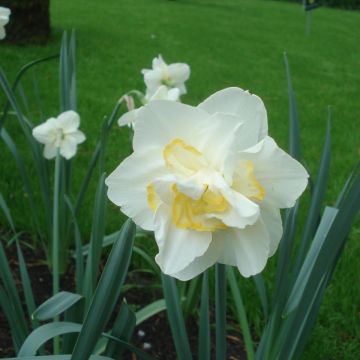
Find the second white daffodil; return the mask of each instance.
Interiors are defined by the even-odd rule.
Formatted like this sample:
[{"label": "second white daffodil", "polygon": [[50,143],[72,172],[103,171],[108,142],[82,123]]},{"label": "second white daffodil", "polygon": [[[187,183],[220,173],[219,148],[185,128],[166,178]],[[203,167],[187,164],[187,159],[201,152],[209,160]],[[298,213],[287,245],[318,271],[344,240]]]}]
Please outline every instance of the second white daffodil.
[{"label": "second white daffodil", "polygon": [[163,59],[161,55],[157,56],[159,57],[153,59],[152,64],[152,69],[143,69],[142,72],[144,76],[144,81],[146,85],[147,89],[147,96],[151,97],[159,88],[161,85],[165,86],[169,89],[175,88],[179,89],[180,95],[185,94],[186,92],[185,82],[189,79],[190,75],[190,68],[188,64],[184,63],[176,63],[168,65]]},{"label": "second white daffodil", "polygon": [[153,101],[143,108],[138,117],[133,140],[134,153],[124,160],[106,180],[109,199],[117,205],[141,227],[154,232],[159,251],[156,260],[163,272],[182,280],[189,280],[217,262],[237,266],[242,275],[247,277],[261,272],[264,268],[268,258],[274,254],[282,235],[282,224],[279,209],[292,207],[307,185],[308,174],[301,164],[280,149],[272,138],[267,135],[267,116],[265,108],[260,98],[238,88],[229,88],[214,94],[197,107],[166,101]]},{"label": "second white daffodil", "polygon": [[77,149],[77,145],[85,141],[86,137],[78,128],[80,124],[80,116],[75,112],[70,110],[62,113],[56,118],[50,118],[44,123],[34,128],[32,133],[36,140],[44,145],[44,158],[51,159],[56,156],[58,149],[61,156],[67,159],[72,158],[76,153]]}]

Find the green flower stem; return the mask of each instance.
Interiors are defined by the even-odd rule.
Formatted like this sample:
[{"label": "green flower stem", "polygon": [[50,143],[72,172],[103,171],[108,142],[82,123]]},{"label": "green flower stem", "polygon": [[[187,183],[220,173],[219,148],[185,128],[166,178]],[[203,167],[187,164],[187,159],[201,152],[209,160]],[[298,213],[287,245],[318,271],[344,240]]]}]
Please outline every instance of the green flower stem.
[{"label": "green flower stem", "polygon": [[226,265],[216,263],[216,268],[215,301],[216,323],[216,360],[222,360],[226,359]]},{"label": "green flower stem", "polygon": [[[54,192],[53,207],[53,220],[52,253],[52,257],[53,291],[53,295],[59,294],[59,242],[59,197],[60,189],[61,167],[61,161],[60,154],[58,149],[55,162]],[[54,337],[54,355],[59,354],[60,346],[59,337]],[[54,317],[54,322],[58,321],[58,316]]]}]

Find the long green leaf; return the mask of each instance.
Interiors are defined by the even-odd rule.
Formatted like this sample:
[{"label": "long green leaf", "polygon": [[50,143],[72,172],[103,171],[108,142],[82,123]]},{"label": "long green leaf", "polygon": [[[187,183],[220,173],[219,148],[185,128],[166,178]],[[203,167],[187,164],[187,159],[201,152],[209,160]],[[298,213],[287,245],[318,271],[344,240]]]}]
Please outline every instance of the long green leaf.
[{"label": "long green leaf", "polygon": [[331,117],[331,113],[329,108],[327,123],[326,135],[324,144],[318,173],[314,188],[312,193],[311,202],[303,232],[299,249],[297,255],[296,261],[293,272],[297,274],[304,259],[305,254],[311,240],[315,232],[325,194],[329,170],[330,164],[330,159],[331,139],[330,135]]},{"label": "long green leaf", "polygon": [[11,270],[1,241],[0,242],[0,278],[2,282],[8,296],[11,306],[14,310],[14,315],[21,339],[24,339],[28,331],[28,326],[27,326],[24,313],[20,299],[14,280],[11,274]]},{"label": "long green leaf", "polygon": [[0,308],[5,316],[7,320],[10,327],[12,339],[13,341],[15,352],[19,352],[18,351],[26,337],[26,333],[24,333],[21,324],[18,323],[17,318],[18,314],[16,314],[16,311],[13,306],[12,302],[10,298],[1,285],[0,286]]},{"label": "long green leaf", "polygon": [[202,280],[201,300],[200,311],[199,335],[199,339],[198,356],[199,360],[211,360],[211,339],[209,314],[209,290],[208,269],[203,273]]},{"label": "long green leaf", "polygon": [[244,339],[247,356],[247,360],[253,360],[255,357],[254,348],[249,325],[247,318],[245,307],[243,302],[239,286],[237,282],[233,267],[228,267],[228,275],[229,283],[234,303],[237,311],[237,315],[238,321],[241,327],[242,332]]},{"label": "long green leaf", "polygon": [[83,293],[86,299],[87,307],[89,303],[95,288],[98,274],[101,255],[102,245],[105,229],[106,206],[107,200],[106,196],[105,173],[100,177],[97,189],[95,199],[92,228],[90,242],[90,252],[87,260],[87,264],[85,272],[84,285]]},{"label": "long green leaf", "polygon": [[[16,241],[17,253],[19,264],[20,273],[22,286],[23,288],[25,299],[26,304],[29,317],[31,317],[31,315],[34,311],[36,307],[34,298],[34,294],[32,288],[29,274],[28,273],[25,260],[20,246],[19,241]],[[35,328],[39,326],[40,324],[39,323],[36,319],[32,319],[32,326]]]},{"label": "long green leaf", "polygon": [[82,251],[82,243],[80,230],[76,216],[74,208],[69,198],[66,194],[64,198],[69,209],[72,221],[74,226],[75,242],[75,259],[76,265],[75,269],[76,287],[76,291],[81,294],[83,287],[84,265],[84,261]]},{"label": "long green leaf", "polygon": [[216,325],[216,360],[221,360],[226,359],[227,348],[226,337],[226,281],[226,265],[217,263],[215,266],[215,311]]},{"label": "long green leaf", "polygon": [[[134,313],[130,309],[126,302],[124,301],[121,306],[119,313],[115,321],[113,328],[110,335],[128,342],[132,336],[135,328],[136,323],[136,319]],[[123,351],[126,349],[115,341],[109,340],[104,354],[116,360],[121,360]]]},{"label": "long green leaf", "polygon": [[174,342],[176,350],[177,355],[180,360],[191,360],[192,356],[183,316],[182,312],[181,305],[175,279],[169,276],[162,273],[162,280],[164,296],[166,303],[168,318],[172,334],[172,338]]},{"label": "long green leaf", "polygon": [[13,232],[16,233],[16,231],[14,223],[9,209],[7,204],[1,192],[0,193],[0,207],[2,210]]},{"label": "long green leaf", "polygon": [[82,325],[78,324],[66,322],[53,322],[43,325],[36,329],[27,337],[22,346],[18,354],[19,357],[26,356],[34,356],[40,347],[48,341],[58,336],[70,333],[75,333],[81,331]]},{"label": "long green leaf", "polygon": [[166,310],[166,303],[164,299],[159,299],[161,300],[157,300],[152,303],[147,305],[135,313],[136,319],[136,325],[138,325],[155,315],[162,311]]},{"label": "long green leaf", "polygon": [[86,359],[91,353],[96,343],[107,323],[110,317],[120,293],[121,289],[126,277],[131,256],[135,233],[135,226],[131,220],[127,220],[123,226],[119,237],[115,243],[109,257],[95,292],[89,309],[85,319],[83,328],[79,336],[73,352],[72,360],[79,360]]},{"label": "long green leaf", "polygon": [[61,314],[67,310],[83,298],[82,295],[72,293],[64,291],[62,291],[53,296],[40,305],[33,313],[32,316],[33,318],[38,319],[42,321],[51,319]]}]

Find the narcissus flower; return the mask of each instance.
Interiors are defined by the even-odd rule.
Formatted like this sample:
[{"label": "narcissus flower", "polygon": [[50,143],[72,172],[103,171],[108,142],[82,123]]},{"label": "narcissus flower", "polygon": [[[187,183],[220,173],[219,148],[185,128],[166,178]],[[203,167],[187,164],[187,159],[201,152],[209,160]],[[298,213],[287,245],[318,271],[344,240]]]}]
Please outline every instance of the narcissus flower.
[{"label": "narcissus flower", "polygon": [[[148,93],[144,96],[142,103],[145,105],[154,100],[160,100],[179,101],[180,93],[178,88],[169,89],[163,85],[158,88],[156,92],[150,96]],[[134,125],[139,114],[144,107],[139,107],[141,108],[131,110],[121,116],[118,121],[118,126],[130,125]],[[128,107],[129,109],[129,104]]]},{"label": "narcissus flower", "polygon": [[156,92],[161,85],[165,85],[168,89],[174,88],[178,88],[181,95],[186,93],[185,83],[188,79],[190,75],[190,68],[188,64],[182,63],[166,64],[161,55],[157,56],[159,57],[153,59],[152,64],[152,69],[143,69],[142,72],[144,76],[144,81],[147,87],[147,93],[150,97]]},{"label": "narcissus flower", "polygon": [[9,8],[3,7],[0,6],[0,40],[4,39],[6,35],[5,30],[5,26],[9,21],[9,19],[11,12]]},{"label": "narcissus flower", "polygon": [[86,137],[78,128],[80,124],[80,117],[75,111],[67,111],[62,113],[56,118],[50,118],[44,123],[34,128],[32,132],[33,135],[37,141],[45,145],[44,150],[44,158],[51,159],[55,157],[57,153],[57,149],[59,148],[60,155],[67,159],[72,158],[76,153],[77,149],[77,145],[85,141]]},{"label": "narcissus flower", "polygon": [[217,262],[237,266],[242,275],[246,277],[254,275],[262,271],[268,259],[276,250],[282,234],[282,225],[279,208],[292,207],[307,185],[308,174],[302,165],[280,149],[272,138],[267,135],[268,130],[266,110],[260,98],[238,88],[228,88],[211,96],[197,107],[166,101],[151,101],[140,113],[136,124],[133,142],[134,152],[118,166],[106,180],[109,199],[117,205],[141,227],[154,232],[159,251],[156,260],[163,272],[182,280],[191,279]]}]

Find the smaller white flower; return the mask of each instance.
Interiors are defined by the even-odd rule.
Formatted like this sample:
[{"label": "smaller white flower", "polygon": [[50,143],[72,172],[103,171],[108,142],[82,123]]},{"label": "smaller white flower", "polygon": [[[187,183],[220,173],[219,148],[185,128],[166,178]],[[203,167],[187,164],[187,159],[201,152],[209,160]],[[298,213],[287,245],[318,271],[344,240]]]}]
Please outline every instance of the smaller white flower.
[{"label": "smaller white flower", "polygon": [[[154,100],[158,100],[179,101],[180,99],[180,90],[177,88],[168,89],[165,85],[161,85],[154,94],[147,93],[142,100],[144,106],[140,107],[141,108],[131,110],[122,115],[118,121],[118,126],[122,126],[126,125],[131,126],[135,123],[140,113],[144,107],[149,103]],[[129,110],[131,108],[127,105]],[[126,99],[125,100],[127,103]]]},{"label": "smaller white flower", "polygon": [[80,116],[75,112],[71,110],[62,113],[56,118],[50,118],[44,123],[34,128],[32,132],[33,135],[37,141],[45,145],[44,150],[44,158],[51,159],[56,156],[58,147],[60,151],[60,155],[67,159],[67,160],[73,157],[76,153],[77,149],[77,145],[85,141],[86,137],[78,128],[80,124]]},{"label": "smaller white flower", "polygon": [[190,68],[188,64],[182,63],[166,64],[161,55],[157,56],[159,57],[153,59],[152,65],[152,69],[143,69],[142,73],[144,76],[144,81],[147,87],[147,93],[151,96],[156,92],[161,85],[164,85],[169,88],[178,88],[180,92],[180,95],[185,94],[186,92],[185,82],[189,79],[190,73]]},{"label": "smaller white flower", "polygon": [[11,13],[11,11],[9,8],[3,7],[0,6],[0,40],[4,39],[6,35],[5,30],[5,25],[9,22],[9,18]]}]

